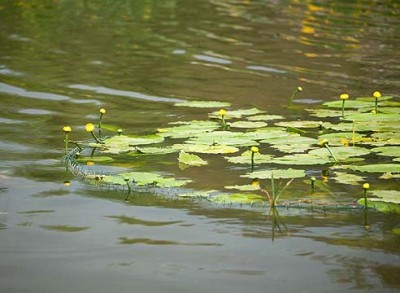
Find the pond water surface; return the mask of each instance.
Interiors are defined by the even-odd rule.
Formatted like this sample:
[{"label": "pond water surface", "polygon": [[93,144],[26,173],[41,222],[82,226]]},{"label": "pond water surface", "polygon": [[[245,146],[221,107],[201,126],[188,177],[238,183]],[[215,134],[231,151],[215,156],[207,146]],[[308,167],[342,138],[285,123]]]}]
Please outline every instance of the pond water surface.
[{"label": "pond water surface", "polygon": [[[172,196],[149,193],[133,194],[127,203],[123,191],[92,186],[72,176],[59,160],[64,155],[62,126],[70,125],[75,140],[89,139],[83,128],[86,122],[96,121],[100,107],[107,108],[105,122],[119,127],[132,134],[154,133],[156,129],[178,120],[206,119],[209,110],[175,107],[175,101],[212,100],[230,102],[236,109],[255,107],[273,114],[295,117],[307,117],[304,108],[317,106],[347,91],[352,96],[369,95],[375,90],[398,97],[400,81],[400,5],[398,1],[348,1],[164,0],[20,1],[2,0],[0,7],[0,292],[347,292],[395,292],[400,289],[400,243],[398,214],[369,213],[369,228],[364,226],[363,211],[315,211],[296,209],[280,210],[280,229],[273,229],[273,221],[267,209],[213,204],[202,201],[178,199]],[[205,169],[178,169],[175,153],[162,159],[132,160],[114,167],[120,169],[159,170],[193,178],[195,188],[209,188],[236,183],[238,169],[226,170],[224,163],[217,161]],[[334,196],[355,200],[361,195],[360,188],[337,184]],[[296,114],[286,108],[289,97],[297,86],[303,87]],[[288,197],[299,198],[306,192],[298,181]],[[398,178],[384,183],[398,189]]]}]

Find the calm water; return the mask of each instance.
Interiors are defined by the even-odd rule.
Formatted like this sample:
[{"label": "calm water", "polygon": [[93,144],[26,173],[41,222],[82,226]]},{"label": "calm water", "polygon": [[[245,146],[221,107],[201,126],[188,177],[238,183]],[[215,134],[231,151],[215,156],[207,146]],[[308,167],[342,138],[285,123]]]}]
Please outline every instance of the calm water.
[{"label": "calm water", "polygon": [[[267,210],[219,206],[149,194],[135,195],[128,204],[121,193],[97,188],[75,179],[60,163],[63,152],[63,125],[72,125],[74,139],[87,139],[82,125],[97,117],[99,107],[107,108],[107,123],[117,125],[131,133],[148,133],[175,120],[204,119],[206,111],[174,107],[175,100],[211,100],[228,101],[237,107],[257,107],[271,114],[292,115],[283,107],[295,87],[303,86],[301,108],[334,99],[345,90],[352,95],[368,95],[377,88],[385,94],[399,95],[400,5],[398,1],[284,1],[218,0],[180,1],[176,0],[76,1],[15,1],[1,0],[0,8],[0,292],[227,292],[394,292],[400,289],[400,238],[391,231],[399,226],[399,215],[370,214],[370,229],[366,231],[362,212],[322,213],[298,210],[280,211],[282,231],[274,231]],[[213,186],[222,181],[233,183],[219,165],[210,166],[206,173],[192,169],[180,171],[173,156],[163,163],[147,162],[148,166],[197,178],[201,185]],[[340,186],[337,194],[348,192],[348,187]],[[130,161],[125,167],[144,167]],[[399,181],[392,180],[388,184],[395,187]],[[62,183],[71,180],[70,187]]]}]

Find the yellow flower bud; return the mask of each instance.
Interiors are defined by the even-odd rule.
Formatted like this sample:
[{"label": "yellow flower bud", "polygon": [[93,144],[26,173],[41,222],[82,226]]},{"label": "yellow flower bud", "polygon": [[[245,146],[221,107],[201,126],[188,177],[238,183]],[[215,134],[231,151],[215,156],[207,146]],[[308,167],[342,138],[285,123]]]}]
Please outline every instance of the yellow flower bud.
[{"label": "yellow flower bud", "polygon": [[363,185],[363,189],[367,190],[367,189],[371,188],[370,187],[369,183],[364,183]]},{"label": "yellow flower bud", "polygon": [[259,152],[259,148],[255,146],[252,146],[250,150],[254,153],[258,153]]},{"label": "yellow flower bud", "polygon": [[322,139],[319,143],[319,145],[324,146],[328,144],[329,143],[328,139]]},{"label": "yellow flower bud", "polygon": [[64,126],[63,129],[64,132],[67,133],[71,132],[72,130],[73,129],[69,126]]},{"label": "yellow flower bud", "polygon": [[105,114],[106,113],[106,109],[102,108],[98,111],[102,114]]},{"label": "yellow flower bud", "polygon": [[303,88],[299,86],[298,88],[297,86],[297,91],[302,92],[303,90]]},{"label": "yellow flower bud", "polygon": [[225,109],[220,109],[219,112],[220,117],[221,116],[225,116],[227,112]]},{"label": "yellow flower bud", "polygon": [[340,99],[342,100],[346,100],[349,99],[349,94],[345,93],[344,93],[340,95]]},{"label": "yellow flower bud", "polygon": [[379,91],[375,91],[374,93],[373,91],[373,97],[377,98],[375,99],[381,98],[382,95],[381,94]]},{"label": "yellow flower bud", "polygon": [[88,132],[93,132],[95,128],[95,126],[91,123],[87,123],[85,127],[85,130]]}]

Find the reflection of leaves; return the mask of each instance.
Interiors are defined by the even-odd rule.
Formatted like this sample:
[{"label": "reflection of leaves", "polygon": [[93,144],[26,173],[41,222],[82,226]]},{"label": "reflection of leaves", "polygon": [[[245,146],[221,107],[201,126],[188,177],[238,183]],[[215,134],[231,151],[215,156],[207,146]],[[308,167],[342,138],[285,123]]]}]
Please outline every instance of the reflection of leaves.
[{"label": "reflection of leaves", "polygon": [[68,226],[66,225],[41,225],[41,227],[47,230],[62,232],[79,232],[85,230],[90,228],[88,227]]}]

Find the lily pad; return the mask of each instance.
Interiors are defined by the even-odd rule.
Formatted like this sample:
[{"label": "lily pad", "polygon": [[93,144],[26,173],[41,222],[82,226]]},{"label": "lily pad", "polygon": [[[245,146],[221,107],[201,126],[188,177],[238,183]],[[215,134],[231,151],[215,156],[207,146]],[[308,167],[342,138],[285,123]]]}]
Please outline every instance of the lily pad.
[{"label": "lily pad", "polygon": [[178,150],[181,150],[190,153],[195,153],[216,154],[224,154],[235,153],[239,151],[239,149],[235,147],[231,146],[223,145],[217,145],[195,144],[176,144],[172,146],[172,147]]},{"label": "lily pad", "polygon": [[274,124],[277,126],[285,127],[302,128],[316,128],[320,127],[323,123],[322,121],[310,121],[301,120],[297,121],[290,121],[278,122]]},{"label": "lily pad", "polygon": [[270,147],[277,149],[282,152],[287,153],[304,153],[304,152],[313,148],[312,145],[308,144],[275,144]]},{"label": "lily pad", "polygon": [[202,199],[203,198],[207,199],[210,198],[211,195],[219,191],[215,190],[209,190],[207,191],[196,191],[184,193],[180,193],[176,196],[183,198],[198,198]]},{"label": "lily pad", "polygon": [[111,153],[116,154],[123,153],[131,151],[135,149],[134,147],[140,145],[144,145],[148,144],[159,143],[165,139],[161,136],[157,135],[135,136],[131,136],[119,135],[105,139],[104,144],[100,146],[105,149],[101,150],[107,153]]},{"label": "lily pad", "polygon": [[377,153],[377,155],[384,156],[396,157],[400,157],[400,147],[396,146],[384,146],[382,147],[378,147],[371,149],[371,152]]},{"label": "lily pad", "polygon": [[[372,208],[384,213],[400,213],[400,205],[398,204],[383,202],[378,199],[376,199],[368,198],[368,207],[371,208]],[[360,198],[357,202],[358,203],[365,206],[365,200],[364,198]]]},{"label": "lily pad", "polygon": [[227,102],[213,101],[187,101],[183,102],[175,103],[175,106],[182,107],[202,108],[223,108],[231,106],[231,103]]},{"label": "lily pad", "polygon": [[[251,160],[252,152],[248,150],[244,152],[239,156],[231,157],[224,157],[228,162],[236,164],[251,164]],[[272,157],[270,155],[266,155],[259,153],[254,153],[254,163],[257,164],[267,163],[271,161]]]},{"label": "lily pad", "polygon": [[288,135],[290,136],[285,136],[275,137],[267,139],[261,141],[261,143],[265,143],[277,145],[281,144],[302,145],[309,145],[318,144],[318,140],[313,138],[301,136],[299,135]]},{"label": "lily pad", "polygon": [[372,139],[367,137],[363,134],[361,134],[350,132],[337,132],[335,133],[331,133],[322,135],[318,137],[319,142],[320,141],[324,139],[328,139],[329,143],[329,145],[340,146],[346,145],[350,145],[354,143],[364,142],[368,142],[367,143],[372,141]]},{"label": "lily pad", "polygon": [[[348,108],[355,108],[357,109],[361,107],[370,107],[375,105],[375,101],[355,100],[347,100],[345,103],[345,109]],[[323,103],[323,105],[332,108],[342,108],[342,100],[334,100],[336,101],[331,101]]]},{"label": "lily pad", "polygon": [[[252,108],[250,109],[244,109],[229,111],[227,111],[225,118],[226,119],[238,118],[242,118],[244,116],[250,116],[262,113],[264,113],[265,112],[256,108]],[[209,114],[210,119],[211,118],[220,118],[220,115],[218,111],[215,112]]]},{"label": "lily pad", "polygon": [[135,156],[142,155],[160,155],[173,153],[178,151],[169,146],[165,146],[167,147],[136,147],[134,152],[129,153],[129,155]]},{"label": "lily pad", "polygon": [[257,142],[245,136],[242,132],[220,131],[215,131],[205,134],[199,134],[195,137],[189,139],[184,143],[193,144],[221,145],[240,146],[249,146],[258,145]]},{"label": "lily pad", "polygon": [[358,175],[341,172],[335,172],[335,177],[333,177],[334,180],[340,183],[345,184],[358,186],[361,182],[365,182],[365,177],[359,176]]},{"label": "lily pad", "polygon": [[388,121],[393,122],[395,121],[400,122],[400,116],[397,114],[392,114],[376,113],[378,114],[370,113],[357,113],[359,114],[346,115],[346,119],[358,122],[365,121],[376,121],[374,122],[383,121]]},{"label": "lily pad", "polygon": [[265,114],[263,115],[257,115],[248,117],[246,118],[250,121],[264,121],[277,120],[286,119],[283,116],[279,115],[271,115]]},{"label": "lily pad", "polygon": [[332,168],[337,169],[349,169],[355,171],[365,172],[370,173],[385,173],[389,172],[394,173],[400,173],[400,164],[386,163],[382,163],[384,164],[373,164],[357,166],[355,165],[341,165],[332,167]]},{"label": "lily pad", "polygon": [[274,180],[275,179],[280,179],[287,178],[285,179],[292,178],[298,178],[305,177],[306,174],[304,170],[299,170],[288,168],[290,169],[285,169],[265,170],[256,171],[242,175],[240,176],[243,177],[250,178],[267,179],[271,179],[273,173]]},{"label": "lily pad", "polygon": [[249,184],[247,185],[235,185],[225,186],[225,189],[234,189],[242,191],[253,191],[260,190],[260,186],[258,185]]},{"label": "lily pad", "polygon": [[222,193],[217,195],[210,198],[211,201],[218,203],[222,203],[229,204],[233,203],[242,204],[250,204],[260,202],[262,202],[266,199],[262,196],[257,194],[247,193],[242,193],[224,194]]},{"label": "lily pad", "polygon": [[322,157],[308,154],[291,154],[293,155],[288,155],[273,159],[272,163],[278,164],[291,165],[323,165],[332,163],[332,160],[326,157]]},{"label": "lily pad", "polygon": [[393,203],[400,204],[400,191],[396,190],[374,190],[370,192],[377,197],[379,198],[368,198],[368,200],[377,201],[388,202]]},{"label": "lily pad", "polygon": [[[323,109],[306,109],[310,114],[312,116],[320,118],[335,117],[340,117],[342,116],[342,112],[341,110]],[[359,113],[356,111],[347,110],[346,112],[345,110],[345,115],[354,114]]]},{"label": "lily pad", "polygon": [[[339,160],[344,160],[351,157],[363,156],[369,154],[370,152],[368,149],[360,147],[336,147],[332,146],[330,148],[337,158]],[[325,148],[321,148],[313,150],[312,150],[308,153],[311,155],[325,157],[331,157],[331,153]]]},{"label": "lily pad", "polygon": [[254,131],[245,132],[242,136],[252,140],[264,140],[264,142],[268,139],[276,138],[300,136],[299,134],[286,131],[286,129],[281,127],[268,127],[264,128],[258,129]]},{"label": "lily pad", "polygon": [[173,125],[179,125],[165,128],[158,128],[158,134],[163,137],[180,138],[186,138],[194,136],[201,133],[211,132],[221,127],[219,123],[214,121],[201,121],[195,120],[191,121],[170,123]]},{"label": "lily pad", "polygon": [[228,125],[232,128],[259,128],[266,127],[268,124],[264,122],[254,121],[237,121],[232,123],[231,123]]},{"label": "lily pad", "polygon": [[193,154],[189,154],[183,151],[182,150],[179,154],[178,161],[183,164],[191,166],[201,166],[209,164],[204,160],[198,156]]}]

